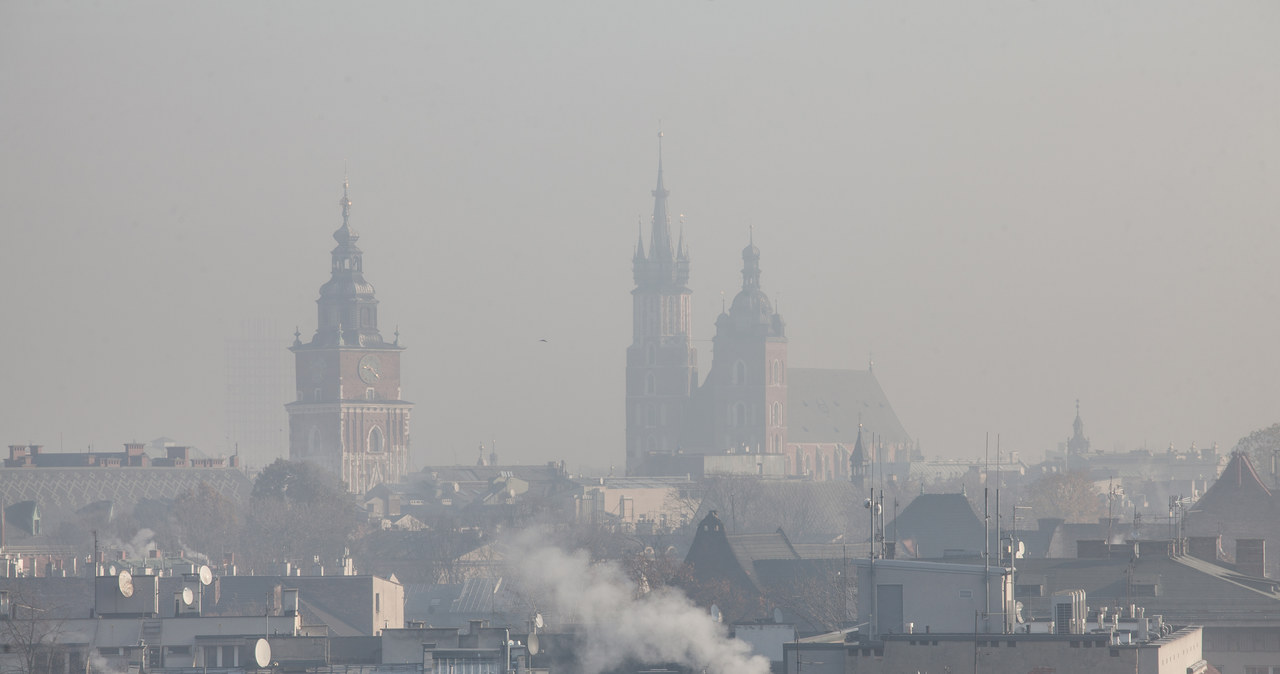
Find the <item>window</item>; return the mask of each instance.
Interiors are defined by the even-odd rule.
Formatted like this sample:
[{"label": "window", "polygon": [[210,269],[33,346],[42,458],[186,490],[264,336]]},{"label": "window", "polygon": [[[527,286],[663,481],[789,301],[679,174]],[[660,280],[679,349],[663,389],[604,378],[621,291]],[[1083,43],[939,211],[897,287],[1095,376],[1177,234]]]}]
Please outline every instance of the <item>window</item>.
[{"label": "window", "polygon": [[375,400],[376,396],[375,389],[371,387],[366,388],[365,396],[366,400]]},{"label": "window", "polygon": [[651,343],[646,347],[646,364],[650,366],[656,365],[657,361],[657,346]]},{"label": "window", "polygon": [[782,425],[783,411],[782,402],[775,402],[771,405],[770,424],[774,426],[778,426]]},{"label": "window", "polygon": [[368,449],[369,453],[381,453],[383,450],[384,441],[382,432],[380,428],[375,427],[369,432]]},{"label": "window", "polygon": [[739,360],[735,362],[733,371],[732,382],[735,385],[744,385],[747,383],[746,368],[745,361]]},{"label": "window", "polygon": [[656,393],[656,376],[652,373],[647,373],[645,378],[644,391],[644,395],[652,395]]}]

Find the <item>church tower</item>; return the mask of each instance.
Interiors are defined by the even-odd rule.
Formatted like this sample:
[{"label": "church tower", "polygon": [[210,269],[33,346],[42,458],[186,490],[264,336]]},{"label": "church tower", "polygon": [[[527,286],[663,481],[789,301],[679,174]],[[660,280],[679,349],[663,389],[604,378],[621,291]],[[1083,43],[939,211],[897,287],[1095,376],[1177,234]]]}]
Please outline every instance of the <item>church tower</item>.
[{"label": "church tower", "polygon": [[696,352],[691,343],[691,292],[688,286],[689,260],[681,232],[678,242],[673,245],[662,166],[662,136],[659,132],[659,160],[649,247],[645,250],[643,231],[639,235],[633,261],[633,342],[627,350],[626,386],[626,426],[627,474],[643,474],[646,457],[651,454],[675,454],[680,448],[680,442],[687,426],[690,398],[698,383]]},{"label": "church tower", "polygon": [[1076,401],[1076,416],[1072,424],[1073,434],[1067,443],[1068,454],[1077,455],[1089,454],[1090,442],[1084,434],[1084,425],[1080,415],[1080,404],[1078,398]]},{"label": "church tower", "polygon": [[341,227],[332,235],[337,243],[331,254],[331,278],[319,289],[317,330],[309,343],[303,343],[298,332],[291,349],[296,358],[297,399],[286,406],[290,419],[289,459],[313,461],[338,476],[349,492],[362,494],[380,483],[400,481],[408,469],[410,403],[401,399],[399,334],[391,344],[384,341],[378,329],[378,305],[373,286],[363,278],[362,251],[356,246],[359,236],[349,223],[351,200],[344,180]]},{"label": "church tower", "polygon": [[700,393],[710,412],[709,447],[710,452],[741,452],[781,454],[786,448],[787,390],[787,343],[784,320],[774,310],[760,283],[759,249],[751,242],[743,251],[743,284],[729,308],[718,317],[713,345],[712,367]]}]

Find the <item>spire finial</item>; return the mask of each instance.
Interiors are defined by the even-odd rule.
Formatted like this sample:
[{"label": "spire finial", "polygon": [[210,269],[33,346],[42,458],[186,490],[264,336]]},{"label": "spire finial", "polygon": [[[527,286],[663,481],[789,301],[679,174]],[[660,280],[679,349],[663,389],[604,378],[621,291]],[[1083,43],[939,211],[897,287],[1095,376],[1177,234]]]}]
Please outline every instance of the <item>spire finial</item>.
[{"label": "spire finial", "polygon": [[351,202],[349,198],[349,176],[344,162],[343,196],[339,203],[342,208],[343,225],[347,227],[349,217]]},{"label": "spire finial", "polygon": [[754,245],[754,241],[753,237],[754,227],[753,225],[749,225],[749,244]]},{"label": "spire finial", "polygon": [[670,261],[674,259],[670,231],[670,217],[667,210],[667,198],[669,194],[664,185],[662,158],[662,142],[663,134],[660,129],[658,137],[659,144],[659,163],[656,189],[651,193],[654,197],[654,209],[652,223],[652,234],[649,253],[655,261]]}]

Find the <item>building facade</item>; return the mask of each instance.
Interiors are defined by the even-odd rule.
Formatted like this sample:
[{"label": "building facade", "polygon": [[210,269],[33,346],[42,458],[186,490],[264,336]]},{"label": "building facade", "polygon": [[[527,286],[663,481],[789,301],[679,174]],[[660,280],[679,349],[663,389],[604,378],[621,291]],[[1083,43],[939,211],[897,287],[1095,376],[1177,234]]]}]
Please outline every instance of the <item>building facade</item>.
[{"label": "building facade", "polygon": [[286,406],[289,414],[289,458],[315,462],[336,475],[351,493],[363,493],[380,483],[398,481],[407,473],[412,404],[401,399],[400,363],[402,351],[397,330],[395,341],[385,342],[378,329],[378,303],[373,286],[363,277],[363,253],[356,244],[359,236],[349,223],[351,201],[344,181],[341,227],[332,235],[337,243],[331,254],[331,279],[320,288],[316,333],[309,342],[303,343],[298,332],[290,350],[295,354],[297,399]]}]

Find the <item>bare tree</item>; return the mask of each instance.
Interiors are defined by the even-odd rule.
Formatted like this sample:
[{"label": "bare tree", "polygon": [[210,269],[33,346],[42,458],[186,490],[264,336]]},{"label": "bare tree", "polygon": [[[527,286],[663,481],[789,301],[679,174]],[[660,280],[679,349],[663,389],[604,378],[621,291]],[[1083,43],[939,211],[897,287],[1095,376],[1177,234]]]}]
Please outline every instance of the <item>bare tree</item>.
[{"label": "bare tree", "polygon": [[8,613],[0,617],[0,637],[3,641],[3,652],[0,656],[0,674],[52,674],[61,672],[63,662],[71,650],[61,644],[63,633],[63,621],[56,617],[58,611],[42,606],[23,592],[5,591],[5,595]]}]

